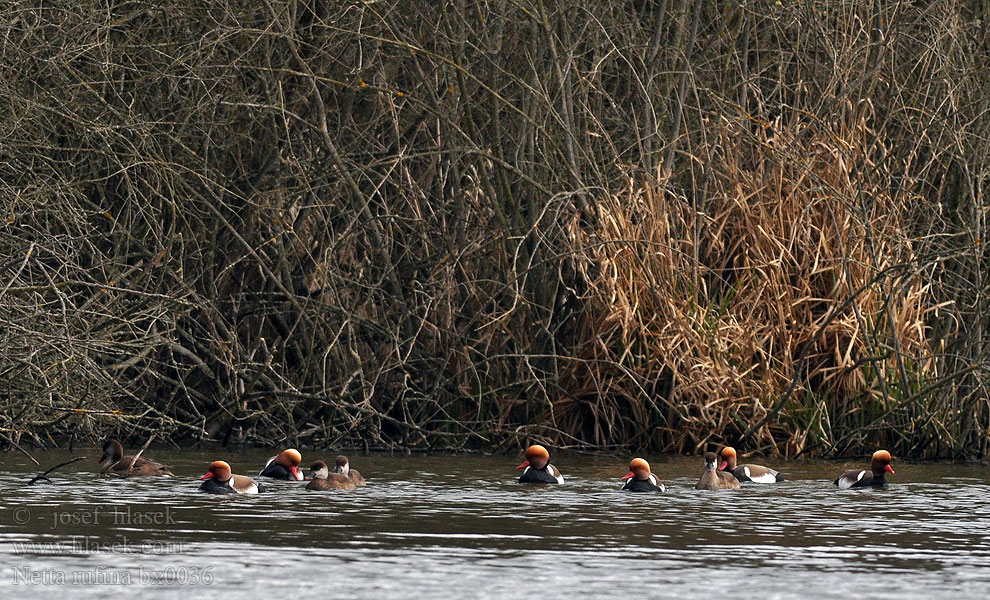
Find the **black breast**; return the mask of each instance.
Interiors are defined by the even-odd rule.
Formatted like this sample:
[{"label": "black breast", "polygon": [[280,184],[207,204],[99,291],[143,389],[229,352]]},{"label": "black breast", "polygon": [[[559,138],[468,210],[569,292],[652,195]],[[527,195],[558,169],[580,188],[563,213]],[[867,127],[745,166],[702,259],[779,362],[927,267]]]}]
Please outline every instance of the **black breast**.
[{"label": "black breast", "polygon": [[547,471],[546,466],[542,469],[537,469],[530,467],[522,475],[519,480],[520,483],[549,483],[554,484],[558,483],[557,479]]},{"label": "black breast", "polygon": [[219,494],[235,493],[235,490],[227,484],[220,482],[213,478],[203,481],[199,488],[200,490],[208,493]]},{"label": "black breast", "polygon": [[623,491],[642,492],[661,492],[665,489],[655,485],[651,481],[632,478],[625,483],[625,485],[621,488]]},{"label": "black breast", "polygon": [[878,475],[871,472],[866,472],[862,479],[852,486],[853,488],[864,487],[885,487],[887,484],[884,473]]},{"label": "black breast", "polygon": [[287,480],[294,479],[290,471],[282,465],[272,461],[265,468],[259,475],[272,478]]}]

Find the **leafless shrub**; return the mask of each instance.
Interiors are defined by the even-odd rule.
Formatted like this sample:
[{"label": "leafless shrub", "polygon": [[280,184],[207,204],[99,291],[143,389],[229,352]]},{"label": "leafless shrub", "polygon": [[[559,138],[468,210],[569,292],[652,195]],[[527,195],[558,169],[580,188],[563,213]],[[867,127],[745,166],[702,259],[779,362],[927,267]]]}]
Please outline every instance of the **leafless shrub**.
[{"label": "leafless shrub", "polygon": [[636,2],[593,5],[574,1],[405,3],[388,0],[258,2],[84,2],[61,6],[10,0],[0,3],[0,220],[0,319],[5,351],[0,357],[0,432],[11,442],[50,443],[49,434],[154,430],[164,437],[371,446],[494,448],[532,438],[563,445],[694,451],[723,440],[787,454],[853,452],[882,443],[901,453],[923,456],[987,456],[985,228],[988,133],[987,7],[962,0],[868,6],[849,0],[768,3]]}]

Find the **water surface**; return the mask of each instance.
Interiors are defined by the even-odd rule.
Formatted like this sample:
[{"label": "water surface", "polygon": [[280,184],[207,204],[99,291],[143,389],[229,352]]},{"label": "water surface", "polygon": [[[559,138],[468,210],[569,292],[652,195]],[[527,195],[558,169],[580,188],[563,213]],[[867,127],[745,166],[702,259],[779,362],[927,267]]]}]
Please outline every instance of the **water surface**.
[{"label": "water surface", "polygon": [[[0,593],[4,597],[92,597],[126,592],[132,598],[187,598],[191,594],[243,592],[244,597],[297,597],[344,598],[565,598],[646,594],[651,597],[845,598],[857,593],[874,598],[951,598],[983,596],[990,581],[990,471],[978,465],[896,463],[888,489],[837,491],[830,481],[845,468],[862,467],[868,462],[762,462],[786,472],[792,480],[774,485],[745,484],[740,491],[703,492],[692,489],[702,469],[700,458],[645,456],[669,488],[666,494],[633,494],[618,492],[628,462],[619,458],[560,455],[553,460],[567,478],[563,486],[526,487],[516,484],[518,457],[351,455],[351,464],[366,476],[369,485],[350,492],[309,492],[299,483],[271,482],[266,493],[255,496],[213,496],[197,492],[198,480],[212,459],[223,458],[240,474],[255,475],[273,451],[148,451],[145,455],[172,464],[178,477],[107,480],[94,475],[98,450],[33,452],[45,468],[80,454],[89,458],[52,473],[52,484],[24,485],[41,470],[20,453],[0,454]],[[304,452],[304,461],[333,458],[326,453]]]}]

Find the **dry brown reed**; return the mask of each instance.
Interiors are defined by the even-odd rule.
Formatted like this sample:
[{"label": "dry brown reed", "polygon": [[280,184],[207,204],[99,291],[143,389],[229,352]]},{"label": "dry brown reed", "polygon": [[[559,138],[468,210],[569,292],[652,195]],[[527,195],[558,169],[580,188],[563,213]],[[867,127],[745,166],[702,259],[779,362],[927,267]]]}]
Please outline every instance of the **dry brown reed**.
[{"label": "dry brown reed", "polygon": [[[707,444],[746,437],[755,447],[792,456],[802,453],[809,440],[830,441],[835,431],[844,431],[848,412],[861,409],[864,400],[878,393],[873,377],[868,382],[862,366],[868,363],[881,380],[896,379],[898,362],[891,352],[876,348],[877,339],[896,340],[899,355],[915,379],[930,378],[933,362],[905,358],[927,354],[930,342],[924,320],[928,288],[898,214],[917,213],[917,195],[913,189],[900,189],[895,196],[857,172],[876,160],[877,146],[869,147],[871,110],[859,111],[854,122],[835,128],[814,125],[816,132],[806,133],[796,114],[763,125],[756,136],[742,135],[749,123],[723,120],[710,137],[712,146],[697,149],[713,163],[712,189],[701,212],[662,182],[632,181],[628,189],[609,198],[602,227],[589,260],[600,268],[588,300],[594,315],[585,330],[594,335],[585,342],[589,360],[607,364],[627,364],[648,380],[667,380],[664,430],[672,450],[700,452]],[[615,370],[616,384],[602,384],[601,374],[582,367],[586,395],[594,398],[602,387],[636,405],[641,391],[622,384],[626,374]],[[575,245],[589,246],[588,235],[575,227]],[[885,296],[883,284],[893,282],[901,293]],[[788,403],[776,406],[793,381]],[[862,211],[862,198],[869,197],[871,211]]]},{"label": "dry brown reed", "polygon": [[560,447],[693,452],[728,441],[749,452],[856,454],[883,445],[901,456],[990,457],[990,403],[987,391],[986,189],[990,168],[989,8],[982,2],[864,3],[847,0],[784,2],[430,2],[366,1],[38,3],[0,0],[0,435],[10,446],[116,433],[126,437],[274,444],[499,450],[537,440]]}]

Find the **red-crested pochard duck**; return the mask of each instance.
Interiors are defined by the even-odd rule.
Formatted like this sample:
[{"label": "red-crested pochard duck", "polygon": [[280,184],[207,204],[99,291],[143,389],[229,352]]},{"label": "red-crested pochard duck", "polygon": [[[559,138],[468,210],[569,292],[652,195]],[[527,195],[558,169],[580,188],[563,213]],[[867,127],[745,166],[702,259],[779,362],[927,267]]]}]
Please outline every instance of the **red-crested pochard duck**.
[{"label": "red-crested pochard duck", "polygon": [[893,459],[887,450],[878,450],[872,455],[871,470],[847,470],[832,483],[840,489],[871,487],[883,487],[887,485],[885,476],[888,472],[894,475],[895,471],[889,466]]},{"label": "red-crested pochard duck", "polygon": [[556,484],[563,483],[564,479],[558,469],[549,463],[550,457],[549,452],[541,445],[531,445],[526,451],[526,460],[516,468],[519,469],[525,469],[519,480],[520,483],[543,483]]},{"label": "red-crested pochard duck", "polygon": [[366,484],[365,478],[357,470],[350,468],[348,457],[341,455],[336,457],[335,462],[335,467],[333,472],[337,474],[341,474],[349,478],[353,482],[355,486],[365,486]]},{"label": "red-crested pochard duck", "polygon": [[735,449],[731,447],[724,447],[721,452],[722,461],[719,467],[720,471],[731,473],[739,482],[772,483],[784,481],[784,477],[777,471],[764,466],[751,464],[737,465],[737,455]]},{"label": "red-crested pochard duck", "polygon": [[704,455],[705,465],[705,470],[694,488],[701,490],[736,489],[741,489],[741,483],[730,473],[717,471],[717,455],[713,452],[708,452]]},{"label": "red-crested pochard duck", "polygon": [[301,454],[296,450],[291,448],[282,451],[277,455],[269,459],[264,468],[258,475],[277,479],[301,481],[305,478],[298,467],[302,459]]},{"label": "red-crested pochard duck", "polygon": [[639,458],[633,458],[629,465],[630,471],[620,479],[627,481],[621,489],[624,491],[641,492],[666,492],[665,487],[651,471],[649,463],[645,459]]},{"label": "red-crested pochard duck", "polygon": [[125,456],[120,442],[115,439],[105,441],[103,448],[103,454],[99,461],[101,467],[100,474],[117,477],[154,476],[174,476],[169,466],[141,457]]},{"label": "red-crested pochard duck", "polygon": [[213,461],[210,466],[208,472],[198,479],[204,480],[199,489],[205,492],[219,494],[237,493],[242,494],[257,494],[264,489],[252,479],[246,476],[232,474],[230,465],[224,461]]},{"label": "red-crested pochard duck", "polygon": [[323,461],[316,461],[310,467],[309,478],[312,480],[307,484],[306,489],[311,490],[323,491],[340,489],[349,490],[353,490],[356,486],[354,481],[346,475],[339,473],[330,473],[328,465]]}]

